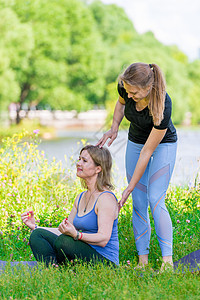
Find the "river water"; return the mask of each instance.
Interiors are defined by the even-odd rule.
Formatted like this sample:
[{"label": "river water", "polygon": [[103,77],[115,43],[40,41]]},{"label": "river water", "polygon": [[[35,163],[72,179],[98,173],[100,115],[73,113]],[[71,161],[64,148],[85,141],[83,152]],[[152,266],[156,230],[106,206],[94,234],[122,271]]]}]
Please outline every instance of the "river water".
[{"label": "river water", "polygon": [[[180,185],[182,186],[187,185],[192,186],[198,173],[200,170],[200,130],[188,130],[178,129],[178,142],[177,157],[174,171],[172,176],[171,183],[173,185]],[[57,161],[61,160],[64,167],[71,168],[76,168],[71,163],[70,157],[73,156],[73,159],[77,159],[82,145],[81,139],[87,139],[88,143],[95,144],[101,138],[102,134],[100,131],[77,131],[59,131],[55,140],[43,140],[39,146],[39,150],[44,150],[45,154],[50,161],[55,157]],[[126,182],[125,175],[125,152],[127,140],[127,131],[120,131],[118,137],[109,148],[113,158],[113,171],[115,185],[119,187],[124,186]],[[68,158],[66,163],[65,156]]]}]

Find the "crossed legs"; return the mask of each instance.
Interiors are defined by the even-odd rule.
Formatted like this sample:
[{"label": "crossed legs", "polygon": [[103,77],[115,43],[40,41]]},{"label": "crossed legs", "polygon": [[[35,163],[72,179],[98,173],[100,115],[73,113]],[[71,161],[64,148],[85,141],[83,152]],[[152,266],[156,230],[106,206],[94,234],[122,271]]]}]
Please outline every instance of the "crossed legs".
[{"label": "crossed legs", "polygon": [[61,234],[59,236],[47,230],[42,228],[38,228],[33,231],[30,237],[29,243],[32,251],[37,261],[44,262],[48,266],[53,263],[58,264],[64,264],[69,261],[76,259],[80,259],[87,262],[92,262],[94,263],[100,261],[108,263],[111,262],[107,260],[88,244],[81,241],[75,241],[72,237]]}]

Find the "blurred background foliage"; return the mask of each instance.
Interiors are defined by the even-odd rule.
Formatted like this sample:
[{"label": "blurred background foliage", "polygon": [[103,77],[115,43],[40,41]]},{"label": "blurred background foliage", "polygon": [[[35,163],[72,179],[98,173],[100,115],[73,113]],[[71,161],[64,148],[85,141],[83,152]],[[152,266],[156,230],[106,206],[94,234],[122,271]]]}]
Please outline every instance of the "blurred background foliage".
[{"label": "blurred background foliage", "polygon": [[107,107],[111,119],[117,96],[116,87],[118,75],[131,63],[139,61],[158,64],[162,69],[167,79],[167,90],[173,101],[173,120],[175,124],[181,124],[185,117],[186,112],[191,112],[192,125],[200,123],[200,88],[199,84],[200,78],[200,60],[189,62],[188,57],[175,46],[167,46],[158,41],[151,31],[144,34],[138,34],[133,24],[125,13],[123,9],[113,4],[107,6],[98,0],[91,1],[83,0],[64,0],[60,1],[54,0],[49,1],[43,0],[0,0],[0,30],[1,34],[0,45],[0,110],[6,110],[11,102],[19,103],[20,108],[25,102],[29,105],[33,104],[42,109],[48,108],[53,109],[84,111],[96,107]]}]

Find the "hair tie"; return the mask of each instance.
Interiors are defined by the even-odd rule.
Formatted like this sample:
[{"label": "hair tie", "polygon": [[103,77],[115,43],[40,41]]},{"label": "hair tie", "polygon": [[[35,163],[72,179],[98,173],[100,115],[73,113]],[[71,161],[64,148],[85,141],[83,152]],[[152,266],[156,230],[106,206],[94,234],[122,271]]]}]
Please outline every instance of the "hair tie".
[{"label": "hair tie", "polygon": [[152,64],[149,64],[149,66],[152,70],[153,67]]}]

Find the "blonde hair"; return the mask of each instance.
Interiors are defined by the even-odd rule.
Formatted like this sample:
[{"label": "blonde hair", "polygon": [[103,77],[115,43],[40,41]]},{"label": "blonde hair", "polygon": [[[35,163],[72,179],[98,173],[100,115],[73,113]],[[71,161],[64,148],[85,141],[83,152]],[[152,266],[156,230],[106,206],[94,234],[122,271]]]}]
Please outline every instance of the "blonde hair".
[{"label": "blonde hair", "polygon": [[127,85],[136,86],[140,88],[145,88],[150,87],[149,101],[148,106],[151,117],[152,115],[154,125],[159,126],[164,116],[163,114],[165,106],[166,86],[165,79],[159,66],[155,64],[133,63],[124,71],[124,73],[119,76],[119,82],[124,81]]},{"label": "blonde hair", "polygon": [[[85,150],[88,152],[92,159],[95,165],[101,167],[101,171],[98,173],[97,180],[96,185],[97,183],[97,188],[100,192],[104,190],[104,188],[112,189],[114,188],[111,182],[112,159],[111,155],[108,149],[103,147],[101,149],[97,146],[89,145],[87,145],[81,149],[80,154]],[[87,187],[85,180],[81,179],[81,182],[84,188],[88,188]]]}]

